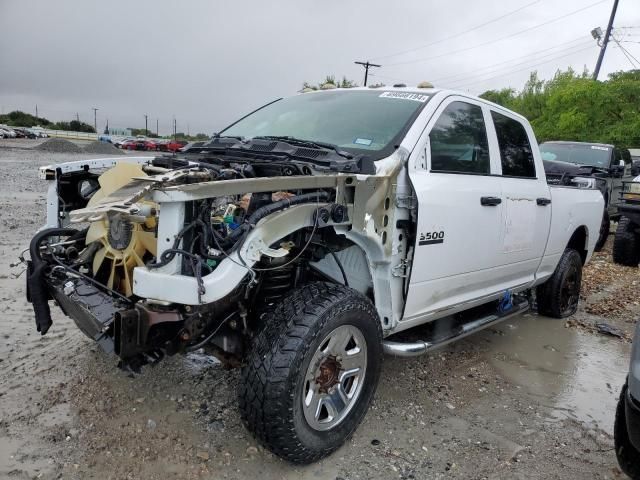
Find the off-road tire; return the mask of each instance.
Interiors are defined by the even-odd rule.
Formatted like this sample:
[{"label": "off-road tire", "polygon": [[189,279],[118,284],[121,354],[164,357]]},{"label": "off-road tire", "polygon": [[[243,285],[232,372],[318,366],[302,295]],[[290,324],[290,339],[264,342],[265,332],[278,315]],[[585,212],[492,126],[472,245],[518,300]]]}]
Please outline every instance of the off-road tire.
[{"label": "off-road tire", "polygon": [[610,231],[610,218],[606,206],[605,207],[599,233],[598,239],[594,248],[594,251],[598,252],[602,250],[608,238]]},{"label": "off-road tire", "polygon": [[617,459],[621,469],[633,480],[640,480],[640,453],[630,442],[627,429],[625,405],[625,399],[628,387],[626,382],[622,389],[617,406],[616,410],[614,426],[614,444]]},{"label": "off-road tire", "polygon": [[[366,414],[378,383],[382,364],[382,332],[379,318],[372,302],[354,289],[336,284],[320,282],[305,285],[295,290],[267,314],[263,328],[256,336],[242,372],[239,390],[239,408],[244,424],[264,446],[280,457],[297,464],[308,464],[328,455],[337,449],[351,436]],[[328,431],[313,430],[308,424],[302,411],[302,392],[304,377],[312,357],[327,334],[342,325],[354,325],[361,331],[366,342],[367,362],[364,383],[356,402],[343,420]]]},{"label": "off-road tire", "polygon": [[536,297],[537,299],[538,313],[544,315],[555,318],[564,318],[572,315],[577,311],[579,297],[582,273],[582,259],[579,253],[575,250],[567,248],[563,253],[559,262],[552,276],[543,284],[537,287]]},{"label": "off-road tire", "polygon": [[613,259],[615,263],[627,266],[637,267],[640,262],[640,253],[639,249],[640,245],[635,230],[638,226],[627,217],[621,215],[616,231],[613,246]]}]

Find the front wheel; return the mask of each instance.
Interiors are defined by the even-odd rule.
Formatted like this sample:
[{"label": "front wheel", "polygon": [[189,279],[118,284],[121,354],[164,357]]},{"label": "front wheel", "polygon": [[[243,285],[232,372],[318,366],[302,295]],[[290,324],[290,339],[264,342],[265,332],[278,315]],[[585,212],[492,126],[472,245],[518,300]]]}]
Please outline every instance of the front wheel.
[{"label": "front wheel", "polygon": [[313,283],[299,288],[283,299],[265,318],[264,327],[256,337],[242,374],[239,392],[239,402],[242,419],[249,430],[268,448],[280,457],[297,464],[308,464],[330,454],[338,448],[351,436],[366,414],[377,386],[382,364],[382,332],[380,322],[373,304],[361,294],[345,286],[326,283]]},{"label": "front wheel", "polygon": [[564,318],[572,315],[577,311],[581,286],[582,268],[582,259],[579,253],[575,250],[567,248],[562,255],[560,260],[552,276],[543,284],[538,287],[536,294],[539,314],[557,318]]},{"label": "front wheel", "polygon": [[610,232],[610,218],[606,206],[605,207],[599,233],[598,239],[594,248],[594,251],[598,252],[601,251],[605,244]]}]

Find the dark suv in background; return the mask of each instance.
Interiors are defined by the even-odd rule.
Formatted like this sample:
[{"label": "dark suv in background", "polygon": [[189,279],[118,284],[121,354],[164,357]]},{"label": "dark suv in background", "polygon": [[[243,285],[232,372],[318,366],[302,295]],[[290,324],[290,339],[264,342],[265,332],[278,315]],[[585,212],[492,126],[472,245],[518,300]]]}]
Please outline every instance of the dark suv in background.
[{"label": "dark suv in background", "polygon": [[584,142],[556,141],[549,141],[539,144],[546,174],[549,180],[561,183],[563,178],[573,176],[593,177],[597,179],[597,186],[603,194],[605,205],[596,251],[602,248],[609,234],[610,220],[618,220],[620,216],[618,209],[623,185],[623,181],[629,181],[633,178],[631,170],[631,157],[628,150],[607,144]]}]

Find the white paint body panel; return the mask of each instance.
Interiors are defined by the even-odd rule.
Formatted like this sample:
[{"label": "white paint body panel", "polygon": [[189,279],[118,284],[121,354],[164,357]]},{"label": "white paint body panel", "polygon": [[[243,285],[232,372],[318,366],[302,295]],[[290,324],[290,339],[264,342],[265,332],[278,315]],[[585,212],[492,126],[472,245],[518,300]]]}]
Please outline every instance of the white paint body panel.
[{"label": "white paint body panel", "polygon": [[[408,166],[409,174],[418,199],[418,235],[427,232],[444,232],[444,243],[416,245],[408,294],[403,317],[398,330],[439,318],[501,296],[508,290],[519,291],[540,284],[552,274],[573,233],[582,225],[589,232],[587,250],[589,259],[597,239],[603,207],[602,195],[595,189],[548,187],[536,139],[530,126],[524,118],[488,102],[455,94],[440,92],[430,101],[430,114],[413,150]],[[489,175],[431,172],[430,167],[429,133],[445,108],[453,101],[461,101],[482,107],[488,138],[491,171]],[[533,152],[537,178],[514,178],[502,176],[499,147],[491,115],[492,110],[518,121],[525,127]],[[496,206],[482,206],[479,199],[484,196],[499,197],[502,202]],[[537,205],[538,198],[551,199],[551,205]]]},{"label": "white paint body panel", "polygon": [[[588,261],[597,240],[604,200],[598,190],[548,186],[534,133],[524,118],[489,102],[457,92],[401,88],[395,90],[419,93],[428,93],[431,97],[406,133],[395,154],[377,162],[377,175],[382,175],[397,164],[400,151],[407,159],[395,181],[395,218],[407,220],[412,207],[400,206],[401,198],[417,198],[417,233],[445,231],[443,243],[415,247],[411,261],[409,288],[406,303],[403,295],[406,279],[397,268],[405,258],[408,246],[398,238],[402,232],[392,222],[388,234],[392,241],[391,255],[385,254],[378,241],[377,232],[357,232],[336,224],[335,230],[353,242],[363,253],[339,253],[339,257],[353,270],[347,273],[357,289],[365,291],[372,285],[385,336],[498,298],[507,290],[521,291],[541,283],[552,274],[571,237],[577,228],[584,227],[588,232],[586,249]],[[429,131],[446,105],[456,100],[481,106],[487,130],[491,172],[488,176],[429,172]],[[247,271],[234,252],[211,273],[203,277],[204,294],[198,295],[197,279],[178,274],[177,260],[158,270],[137,267],[134,271],[134,293],[140,297],[191,305],[216,301],[224,297],[246,279]],[[534,154],[537,179],[506,178],[502,176],[498,143],[491,119],[491,109],[518,120],[526,129]],[[299,228],[312,225],[312,206],[305,205],[284,210],[265,219],[252,231],[243,247],[242,255],[250,266],[255,262],[253,255],[261,242],[268,245]],[[158,235],[158,253],[170,246],[184,219],[184,200],[179,198],[180,190],[161,208]],[[118,161],[148,162],[150,157],[127,157],[74,162],[42,168],[42,172],[59,168],[64,172],[83,169],[85,165],[92,169],[106,168]],[[60,226],[56,186],[52,179],[47,198],[47,227]],[[328,258],[319,267],[328,275],[340,281],[341,276],[332,259]],[[482,196],[500,197],[501,204],[490,207],[480,205]],[[551,199],[551,204],[543,206],[537,204],[537,198]]]}]

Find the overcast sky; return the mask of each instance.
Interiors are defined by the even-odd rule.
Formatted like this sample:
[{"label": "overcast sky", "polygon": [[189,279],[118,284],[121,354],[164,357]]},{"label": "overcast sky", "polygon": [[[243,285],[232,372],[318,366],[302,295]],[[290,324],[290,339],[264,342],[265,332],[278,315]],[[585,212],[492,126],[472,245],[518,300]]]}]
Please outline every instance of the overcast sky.
[{"label": "overcast sky", "polygon": [[[93,106],[98,108],[98,128],[103,129],[107,116],[112,126],[144,127],[145,112],[153,131],[158,118],[161,133],[168,133],[175,114],[179,130],[210,133],[273,98],[295,94],[304,81],[317,82],[327,74],[344,75],[363,84],[363,68],[352,63],[358,59],[383,64],[369,81],[392,84],[401,80],[410,85],[426,79],[441,87],[452,87],[476,94],[491,88],[522,87],[532,69],[547,79],[558,69],[570,66],[580,71],[586,66],[592,71],[599,51],[589,32],[596,26],[606,27],[613,0],[463,0],[433,1],[343,0],[219,1],[110,0],[105,2],[82,0],[0,0],[0,112],[19,109],[34,113],[37,103],[39,114],[53,120],[72,120],[77,112],[82,120],[93,124]],[[640,61],[640,0],[620,0],[616,21],[616,36],[634,58]],[[605,58],[600,78],[612,71],[633,68],[617,44],[611,43]]]}]

